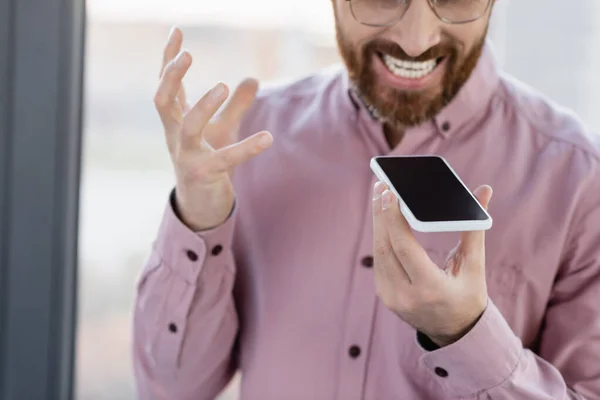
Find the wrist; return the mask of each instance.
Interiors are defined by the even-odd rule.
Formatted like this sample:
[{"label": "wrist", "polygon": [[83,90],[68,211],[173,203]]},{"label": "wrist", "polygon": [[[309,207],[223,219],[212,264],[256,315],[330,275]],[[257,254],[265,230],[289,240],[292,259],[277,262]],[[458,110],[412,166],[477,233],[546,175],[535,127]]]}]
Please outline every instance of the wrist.
[{"label": "wrist", "polygon": [[481,315],[478,317],[468,325],[456,333],[452,334],[435,334],[427,335],[432,342],[436,345],[440,347],[445,347],[451,345],[459,340],[472,330],[478,321]]},{"label": "wrist", "polygon": [[423,332],[424,334],[428,336],[430,340],[438,346],[443,347],[448,346],[456,342],[462,338],[470,332],[474,327],[480,319],[486,309],[487,301],[483,307],[479,307],[477,311],[474,313],[474,317],[467,318],[465,323],[459,325],[457,328],[450,332],[435,332],[431,333]]},{"label": "wrist", "polygon": [[[234,200],[232,197],[231,202],[224,203],[222,202],[216,207],[211,207],[205,202],[193,202],[192,204],[184,199],[186,198],[181,196],[179,191],[175,189],[171,197],[171,204],[174,212],[181,222],[194,232],[199,232],[213,229],[224,223],[232,214],[234,206]],[[194,211],[194,207],[202,204],[206,206],[197,212]],[[206,210],[215,210],[215,212],[207,213]]]}]

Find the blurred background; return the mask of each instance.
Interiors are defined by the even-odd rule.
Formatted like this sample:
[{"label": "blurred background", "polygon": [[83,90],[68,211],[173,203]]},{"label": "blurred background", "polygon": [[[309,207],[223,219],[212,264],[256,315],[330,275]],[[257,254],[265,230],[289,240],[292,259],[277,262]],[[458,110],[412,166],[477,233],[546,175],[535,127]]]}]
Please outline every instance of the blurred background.
[{"label": "blurred background", "polygon": [[[293,79],[338,62],[330,0],[283,1],[279,0],[87,0],[88,23],[86,59],[83,176],[81,197],[79,287],[76,394],[78,400],[129,400],[135,398],[130,355],[132,307],[135,281],[150,251],[173,181],[169,158],[164,143],[160,122],[152,106],[164,44],[171,26],[177,24],[184,30],[186,48],[194,55],[194,63],[185,81],[191,101],[221,80],[233,87],[247,75],[266,81]],[[600,50],[600,5],[599,0],[502,0],[497,3],[491,33],[501,63],[506,70],[577,113],[596,130],[600,131]],[[237,399],[238,378],[222,396],[222,400]]]}]

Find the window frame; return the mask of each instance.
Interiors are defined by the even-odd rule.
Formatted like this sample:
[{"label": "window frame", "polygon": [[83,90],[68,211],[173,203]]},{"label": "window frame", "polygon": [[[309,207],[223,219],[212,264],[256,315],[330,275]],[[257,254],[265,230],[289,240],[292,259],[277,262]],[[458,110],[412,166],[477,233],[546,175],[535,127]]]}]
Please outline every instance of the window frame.
[{"label": "window frame", "polygon": [[73,399],[75,335],[76,331],[78,234],[85,30],[85,0],[5,0],[0,2],[0,399]]}]

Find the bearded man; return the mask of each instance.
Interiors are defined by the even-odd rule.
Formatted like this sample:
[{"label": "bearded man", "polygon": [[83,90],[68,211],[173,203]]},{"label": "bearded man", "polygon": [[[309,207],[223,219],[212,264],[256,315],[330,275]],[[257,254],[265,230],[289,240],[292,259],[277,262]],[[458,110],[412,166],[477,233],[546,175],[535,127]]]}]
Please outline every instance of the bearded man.
[{"label": "bearded man", "polygon": [[[182,48],[182,32],[174,27],[165,48],[163,69],[154,102],[162,120],[176,179],[154,247],[138,283],[134,315],[134,369],[140,399],[214,399],[239,370],[242,400],[463,399],[600,399],[600,137],[591,133],[577,117],[500,71],[486,36],[495,0],[333,0],[338,46],[345,67],[326,70],[287,85],[260,89],[255,79],[246,80],[232,93],[220,82],[195,104],[188,104],[181,82],[193,60]],[[495,220],[489,232],[423,233],[411,231],[388,187],[374,178],[368,160],[379,155],[437,155],[445,157]]]}]

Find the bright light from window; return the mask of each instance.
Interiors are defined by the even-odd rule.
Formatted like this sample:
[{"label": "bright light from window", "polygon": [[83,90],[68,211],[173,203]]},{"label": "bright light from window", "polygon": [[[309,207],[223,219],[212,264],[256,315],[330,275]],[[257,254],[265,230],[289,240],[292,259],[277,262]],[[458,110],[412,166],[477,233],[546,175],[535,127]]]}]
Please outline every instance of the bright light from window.
[{"label": "bright light from window", "polygon": [[332,7],[330,1],[318,0],[285,1],[277,0],[223,0],[215,1],[191,0],[88,0],[88,12],[92,19],[128,21],[146,21],[185,24],[200,24],[233,25],[239,27],[266,28],[276,28],[289,27],[322,34],[333,34],[333,18]]}]

